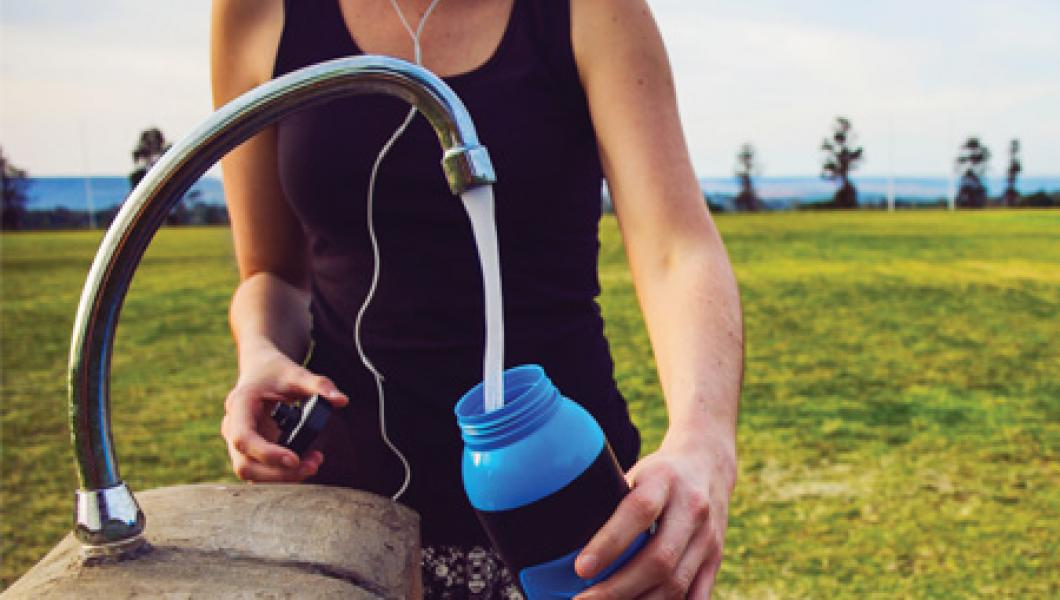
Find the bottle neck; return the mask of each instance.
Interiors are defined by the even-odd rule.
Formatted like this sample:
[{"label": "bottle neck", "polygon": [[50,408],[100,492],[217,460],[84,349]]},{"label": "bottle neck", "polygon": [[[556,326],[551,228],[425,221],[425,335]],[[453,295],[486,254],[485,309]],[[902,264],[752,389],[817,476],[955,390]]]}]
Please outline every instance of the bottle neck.
[{"label": "bottle neck", "polygon": [[498,448],[514,443],[538,430],[559,407],[560,393],[539,365],[524,365],[510,369],[504,372],[504,405],[499,409],[487,412],[484,405],[484,387],[481,383],[468,392],[457,404],[455,411],[465,447],[475,450],[488,450]]}]

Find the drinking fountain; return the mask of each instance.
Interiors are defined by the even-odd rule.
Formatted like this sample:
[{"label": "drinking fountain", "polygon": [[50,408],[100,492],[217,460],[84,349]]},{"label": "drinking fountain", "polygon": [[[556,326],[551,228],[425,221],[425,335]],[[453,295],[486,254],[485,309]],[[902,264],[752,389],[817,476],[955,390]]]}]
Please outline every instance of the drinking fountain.
[{"label": "drinking fountain", "polygon": [[[188,136],[168,150],[130,194],[101,243],[83,289],[73,329],[68,372],[70,424],[80,488],[76,492],[74,535],[81,544],[81,566],[132,560],[151,553],[144,539],[145,516],[133,494],[121,478],[110,425],[110,370],[114,338],[121,307],[138,264],[157,230],[186,191],[225,154],[264,128],[301,109],[337,98],[370,93],[388,94],[406,100],[427,118],[437,135],[442,151],[441,166],[454,194],[494,182],[495,176],[486,148],[479,143],[471,118],[462,102],[441,79],[421,67],[395,58],[365,55],[327,61],[286,74],[245,93],[217,110]],[[195,523],[177,524],[177,529],[194,527]]]}]

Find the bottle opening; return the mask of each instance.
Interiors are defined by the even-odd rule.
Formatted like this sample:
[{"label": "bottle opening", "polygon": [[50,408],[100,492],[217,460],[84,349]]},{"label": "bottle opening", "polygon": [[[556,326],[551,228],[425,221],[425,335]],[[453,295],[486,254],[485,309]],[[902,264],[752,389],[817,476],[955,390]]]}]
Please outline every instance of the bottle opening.
[{"label": "bottle opening", "polygon": [[524,436],[535,428],[557,408],[559,392],[539,365],[522,365],[507,370],[503,373],[504,405],[497,410],[487,411],[485,405],[484,384],[480,383],[465,394],[458,402],[454,410],[465,444],[471,447],[484,448],[502,445]]}]

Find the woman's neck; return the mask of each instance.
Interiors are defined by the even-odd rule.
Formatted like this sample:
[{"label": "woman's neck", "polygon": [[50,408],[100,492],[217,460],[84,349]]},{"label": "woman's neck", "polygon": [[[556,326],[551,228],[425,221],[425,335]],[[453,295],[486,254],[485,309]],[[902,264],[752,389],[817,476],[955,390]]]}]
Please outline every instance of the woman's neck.
[{"label": "woman's neck", "polygon": [[[442,0],[441,4],[432,12],[421,36],[423,65],[441,76],[450,76],[471,71],[488,61],[498,47],[506,29],[514,0]],[[414,62],[413,42],[389,0],[336,0],[339,4],[348,33],[359,48],[365,53],[389,55]],[[430,4],[430,0],[398,0],[398,4],[409,24],[414,30]]]}]

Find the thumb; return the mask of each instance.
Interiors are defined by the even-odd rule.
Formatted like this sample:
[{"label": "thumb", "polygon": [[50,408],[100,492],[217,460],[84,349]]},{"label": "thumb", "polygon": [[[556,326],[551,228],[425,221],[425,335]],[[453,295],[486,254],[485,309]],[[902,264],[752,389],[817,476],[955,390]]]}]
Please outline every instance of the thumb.
[{"label": "thumb", "polygon": [[340,408],[348,404],[348,397],[337,388],[330,378],[322,375],[315,374],[302,367],[296,367],[291,374],[287,384],[287,391],[292,395],[298,395],[306,397],[314,395],[319,395],[330,403],[334,408]]}]

